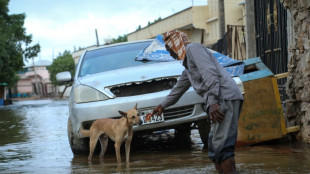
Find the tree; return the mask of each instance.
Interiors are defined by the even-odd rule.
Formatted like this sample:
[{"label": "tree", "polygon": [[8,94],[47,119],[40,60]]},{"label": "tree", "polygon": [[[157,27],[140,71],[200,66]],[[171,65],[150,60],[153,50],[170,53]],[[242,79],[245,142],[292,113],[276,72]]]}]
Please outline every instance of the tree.
[{"label": "tree", "polygon": [[110,43],[115,43],[126,42],[127,40],[127,35],[122,35],[124,36],[118,36],[118,38],[116,39],[112,39],[112,42]]},{"label": "tree", "polygon": [[150,24],[152,24],[158,22],[162,20],[160,16],[157,20],[156,18],[153,23]]},{"label": "tree", "polygon": [[72,81],[70,82],[61,83],[56,81],[56,74],[60,72],[68,71],[71,73],[72,77],[74,77],[75,71],[75,64],[71,54],[70,51],[65,50],[63,54],[60,53],[58,57],[52,61],[54,62],[48,68],[49,73],[50,75],[50,79],[53,85],[57,86],[61,85],[65,85],[65,88],[61,95],[61,99],[62,98],[64,93],[67,88],[68,87],[72,85]]},{"label": "tree", "polygon": [[36,44],[31,46],[32,39],[32,35],[27,35],[24,26],[23,28],[25,18],[25,14],[16,14],[8,15],[8,6],[9,0],[0,0],[0,61],[0,83],[7,83],[11,87],[15,85],[19,78],[18,79],[17,71],[22,70],[24,63],[23,64],[24,57],[26,61],[31,58],[36,57],[40,50],[40,45]]},{"label": "tree", "polygon": [[[149,26],[162,20],[160,16],[157,20],[156,18],[153,22],[148,21],[147,27],[148,26]],[[140,24],[136,30],[137,31],[141,30],[142,28]]]},{"label": "tree", "polygon": [[136,30],[137,31],[138,31],[142,29],[142,28],[140,24]]}]

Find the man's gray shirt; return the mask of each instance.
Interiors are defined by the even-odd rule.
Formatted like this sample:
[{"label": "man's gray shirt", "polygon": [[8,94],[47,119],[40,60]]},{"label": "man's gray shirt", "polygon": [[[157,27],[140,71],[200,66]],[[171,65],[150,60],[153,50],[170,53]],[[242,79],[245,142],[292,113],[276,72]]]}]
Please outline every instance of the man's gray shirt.
[{"label": "man's gray shirt", "polygon": [[186,52],[187,60],[184,60],[187,65],[188,69],[185,69],[176,84],[173,88],[170,93],[166,98],[161,104],[164,108],[172,105],[176,103],[183,94],[187,91],[191,85],[197,93],[203,98],[206,105],[206,109],[211,105],[217,103],[219,99],[230,100],[244,100],[241,92],[235,82],[230,75],[219,63],[213,56],[211,52],[207,48],[200,44],[193,43],[186,45]]}]

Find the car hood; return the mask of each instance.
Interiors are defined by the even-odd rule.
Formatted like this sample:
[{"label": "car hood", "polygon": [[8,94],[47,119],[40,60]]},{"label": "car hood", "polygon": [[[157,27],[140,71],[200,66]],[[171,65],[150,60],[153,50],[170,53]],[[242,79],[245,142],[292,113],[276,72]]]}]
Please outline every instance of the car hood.
[{"label": "car hood", "polygon": [[125,84],[137,83],[146,81],[150,81],[155,79],[159,79],[171,77],[179,77],[184,69],[182,65],[182,61],[174,61],[170,62],[162,62],[132,67],[126,68],[110,71],[89,75],[82,77],[78,78],[80,84],[86,85],[96,89],[104,93],[111,98],[115,98],[114,94],[110,92],[109,88],[112,86],[124,85]]}]

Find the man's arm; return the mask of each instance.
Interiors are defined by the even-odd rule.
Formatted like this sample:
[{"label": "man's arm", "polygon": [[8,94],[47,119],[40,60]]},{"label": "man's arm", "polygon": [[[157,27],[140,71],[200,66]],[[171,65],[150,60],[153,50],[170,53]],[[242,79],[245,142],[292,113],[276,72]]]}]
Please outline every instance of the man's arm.
[{"label": "man's arm", "polygon": [[175,86],[172,89],[170,93],[160,105],[165,108],[172,105],[176,103],[184,93],[188,90],[191,85],[187,75],[187,70],[184,70],[181,75]]},{"label": "man's arm", "polygon": [[152,112],[152,115],[157,114],[157,115],[161,115],[165,108],[172,105],[176,103],[180,98],[188,89],[191,85],[187,75],[187,73],[185,69],[176,84],[173,88],[170,93],[165,99],[162,103],[155,107]]}]

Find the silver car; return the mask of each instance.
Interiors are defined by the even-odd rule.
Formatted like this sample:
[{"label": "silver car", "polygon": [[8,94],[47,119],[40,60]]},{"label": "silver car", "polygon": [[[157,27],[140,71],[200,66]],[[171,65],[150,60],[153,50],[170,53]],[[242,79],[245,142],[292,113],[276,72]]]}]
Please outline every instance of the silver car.
[{"label": "silver car", "polygon": [[[171,129],[175,129],[175,135],[184,134],[180,137],[190,136],[190,132],[194,125],[198,125],[201,137],[204,143],[206,143],[208,134],[206,119],[206,114],[203,108],[203,99],[191,88],[182,96],[176,104],[166,109],[162,116],[155,116],[149,121],[145,120],[145,116],[166,97],[176,83],[184,68],[181,62],[177,60],[168,62],[150,61],[136,61],[135,58],[145,47],[151,44],[152,40],[145,40],[143,41],[129,42],[104,46],[94,49],[86,51],[81,57],[78,64],[69,100],[69,107],[70,113],[68,121],[68,136],[71,148],[74,154],[84,153],[88,151],[88,139],[78,133],[79,128],[88,129],[95,120],[102,118],[120,118],[119,110],[126,111],[130,109],[137,103],[140,116],[143,120],[143,124],[132,128],[135,133],[139,132],[143,133],[158,130]],[[57,81],[66,81],[71,80],[71,76],[69,72],[57,73]]]}]

